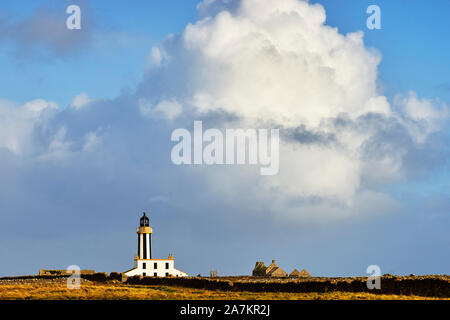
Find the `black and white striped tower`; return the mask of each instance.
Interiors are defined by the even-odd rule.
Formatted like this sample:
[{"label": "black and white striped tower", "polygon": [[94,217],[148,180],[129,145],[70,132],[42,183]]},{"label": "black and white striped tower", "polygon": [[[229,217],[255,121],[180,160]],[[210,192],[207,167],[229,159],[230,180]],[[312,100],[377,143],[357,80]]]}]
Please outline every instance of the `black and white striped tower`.
[{"label": "black and white striped tower", "polygon": [[137,229],[138,239],[138,259],[152,259],[151,240],[152,230],[149,225],[149,218],[147,217],[145,211],[140,219],[140,225]]}]

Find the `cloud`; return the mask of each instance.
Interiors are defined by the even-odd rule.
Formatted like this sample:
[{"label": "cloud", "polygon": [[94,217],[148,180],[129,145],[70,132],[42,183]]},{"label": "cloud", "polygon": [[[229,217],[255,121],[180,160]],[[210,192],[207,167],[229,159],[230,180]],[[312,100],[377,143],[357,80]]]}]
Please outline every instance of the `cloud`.
[{"label": "cloud", "polygon": [[151,102],[145,99],[139,99],[139,107],[142,115],[149,117],[162,117],[163,119],[172,120],[178,116],[182,112],[182,108],[181,104],[174,99],[166,100],[160,102],[154,107]]},{"label": "cloud", "polygon": [[71,107],[75,109],[79,109],[83,108],[87,106],[94,101],[93,99],[89,98],[87,94],[86,93],[82,93],[78,95],[74,97],[74,98],[70,104],[70,108]]},{"label": "cloud", "polygon": [[395,99],[396,104],[402,113],[405,126],[417,142],[423,143],[428,135],[434,132],[441,131],[445,126],[448,121],[450,114],[449,106],[441,102],[428,99],[422,99],[418,98],[416,92],[410,91],[407,96],[398,95]]},{"label": "cloud", "polygon": [[[435,164],[444,165],[446,161],[438,149],[444,139],[440,134],[447,123],[448,113],[445,106],[437,107],[437,101],[419,98],[413,91],[391,102],[377,91],[379,53],[364,46],[362,31],[344,35],[324,24],[326,16],[322,6],[295,0],[245,0],[238,2],[204,1],[199,7],[205,17],[187,26],[181,34],[169,36],[163,43],[150,51],[150,62],[144,78],[133,94],[125,94],[113,100],[93,100],[83,93],[74,98],[70,108],[61,110],[49,102],[39,100],[20,106],[0,105],[0,147],[12,153],[29,172],[42,170],[51,176],[63,176],[71,191],[64,195],[85,202],[89,210],[95,210],[100,198],[121,195],[122,206],[128,201],[148,203],[150,199],[170,199],[170,201],[150,201],[155,204],[168,206],[176,212],[189,208],[189,213],[199,218],[210,212],[235,216],[258,216],[291,223],[325,223],[393,211],[400,205],[383,189],[388,185],[430,172]],[[170,162],[171,132],[177,128],[191,128],[194,120],[203,120],[204,128],[281,128],[279,175],[261,178],[256,167],[248,166],[176,167]],[[103,189],[90,187],[88,192],[82,185],[84,180]],[[216,211],[209,202],[231,210]],[[58,190],[56,181],[48,190]],[[99,196],[89,200],[98,191]]]},{"label": "cloud", "polygon": [[56,103],[39,99],[31,101],[21,106],[9,101],[0,101],[0,148],[3,148],[14,154],[19,156],[32,154],[37,149],[34,130],[38,125],[45,131],[48,122],[51,121],[53,115],[58,112],[59,108]]},{"label": "cloud", "polygon": [[79,30],[69,30],[66,26],[66,20],[69,16],[66,12],[63,1],[55,6],[43,6],[39,7],[30,15],[19,20],[15,19],[4,19],[1,24],[0,33],[0,40],[5,39],[10,41],[14,44],[16,56],[20,58],[40,57],[50,55],[62,58],[69,57],[78,53],[90,45],[92,34],[92,22],[89,16],[88,10],[82,10],[82,28]]},{"label": "cloud", "polygon": [[[234,116],[236,120],[219,123],[220,127],[278,127],[284,132],[280,155],[281,166],[279,176],[263,179],[248,179],[252,182],[243,189],[231,187],[243,174],[240,170],[223,174],[220,169],[207,173],[211,184],[219,183],[230,188],[234,196],[245,202],[249,189],[262,195],[264,199],[278,199],[274,214],[289,212],[295,217],[329,217],[332,207],[341,207],[340,216],[346,216],[353,211],[359,198],[374,199],[382,195],[377,188],[400,180],[411,175],[409,163],[411,154],[433,134],[442,130],[448,119],[446,108],[438,108],[436,101],[418,98],[414,92],[398,96],[393,104],[377,91],[378,65],[381,59],[380,53],[364,45],[362,31],[344,35],[324,24],[326,17],[323,7],[296,0],[245,0],[240,2],[218,1],[204,1],[198,7],[204,17],[193,24],[189,24],[181,34],[168,37],[164,43],[152,49],[152,62],[145,79],[138,89],[138,95],[155,100],[169,96],[182,104],[184,113],[179,118],[198,119],[220,112]],[[222,189],[217,193],[231,192]]]}]

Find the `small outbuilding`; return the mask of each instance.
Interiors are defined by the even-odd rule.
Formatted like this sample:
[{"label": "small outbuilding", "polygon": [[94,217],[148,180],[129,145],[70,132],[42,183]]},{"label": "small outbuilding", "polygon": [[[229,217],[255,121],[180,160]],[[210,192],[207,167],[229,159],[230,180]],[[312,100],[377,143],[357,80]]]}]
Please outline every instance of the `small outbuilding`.
[{"label": "small outbuilding", "polygon": [[307,277],[311,277],[311,276],[304,268],[301,272],[296,269],[294,269],[289,275],[289,277],[297,277],[301,278],[300,277],[304,278]]}]

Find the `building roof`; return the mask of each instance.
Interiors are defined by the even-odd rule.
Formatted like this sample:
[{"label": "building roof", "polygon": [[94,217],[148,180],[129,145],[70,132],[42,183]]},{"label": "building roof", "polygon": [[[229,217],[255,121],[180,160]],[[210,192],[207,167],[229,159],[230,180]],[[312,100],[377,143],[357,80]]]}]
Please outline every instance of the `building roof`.
[{"label": "building roof", "polygon": [[173,259],[167,258],[169,259],[136,259],[134,260],[145,261],[167,261],[167,262],[175,260],[172,258]]},{"label": "building roof", "polygon": [[301,272],[296,269],[295,269],[288,275],[291,277],[309,277],[311,276],[304,268]]},{"label": "building roof", "polygon": [[311,277],[311,276],[308,271],[304,269],[300,272],[301,276],[302,277]]},{"label": "building roof", "polygon": [[265,266],[264,262],[259,261],[257,262],[256,263],[252,273],[253,276],[265,276],[266,274],[267,267]]},{"label": "building roof", "polygon": [[275,260],[272,260],[272,262],[269,266],[266,271],[266,274],[270,275],[272,272],[273,271],[277,268],[279,268],[275,262]]},{"label": "building roof", "polygon": [[288,275],[283,269],[276,265],[275,260],[272,260],[272,261],[271,265],[267,268],[266,273],[266,275],[276,277],[284,277]]},{"label": "building roof", "polygon": [[256,264],[254,270],[255,272],[255,270],[260,271],[264,271],[264,273],[267,269],[267,268],[264,263],[265,262],[256,262]]},{"label": "building roof", "polygon": [[188,275],[189,274],[185,272],[175,268],[172,268],[175,270],[182,273],[186,274],[187,277]]},{"label": "building roof", "polygon": [[133,268],[131,269],[130,269],[126,271],[123,272],[124,274],[136,269],[138,268]]}]

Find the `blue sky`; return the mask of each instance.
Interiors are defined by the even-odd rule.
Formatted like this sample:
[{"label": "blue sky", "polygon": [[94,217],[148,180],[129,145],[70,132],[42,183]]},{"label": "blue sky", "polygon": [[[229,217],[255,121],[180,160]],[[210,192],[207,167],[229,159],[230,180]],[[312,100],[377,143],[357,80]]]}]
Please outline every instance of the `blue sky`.
[{"label": "blue sky", "polygon": [[[16,115],[9,107],[0,108],[0,124],[6,128],[0,142],[0,191],[0,275],[31,274],[42,268],[63,268],[72,264],[101,271],[129,270],[136,250],[134,228],[142,211],[148,209],[155,232],[154,253],[162,257],[173,251],[178,268],[191,274],[207,274],[210,269],[219,269],[220,274],[248,274],[256,261],[276,259],[285,270],[305,268],[313,275],[363,275],[369,264],[380,264],[383,273],[410,274],[448,273],[450,267],[448,225],[450,204],[448,166],[448,118],[438,117],[439,127],[428,130],[425,142],[418,142],[407,134],[417,119],[404,119],[392,127],[380,129],[364,146],[361,158],[375,161],[379,150],[403,150],[385,156],[397,170],[380,169],[380,182],[372,170],[356,169],[360,183],[354,187],[357,200],[336,200],[335,195],[311,194],[309,189],[284,201],[268,210],[266,202],[257,203],[252,184],[265,185],[246,171],[241,174],[227,168],[217,173],[215,168],[179,168],[170,163],[170,132],[174,127],[193,123],[185,120],[205,115],[187,114],[178,122],[166,122],[160,118],[145,119],[136,107],[141,99],[161,101],[175,95],[184,107],[191,86],[202,85],[220,98],[226,97],[224,88],[208,88],[208,82],[194,78],[192,68],[215,66],[214,62],[188,57],[178,38],[164,42],[169,34],[180,35],[188,24],[209,15],[213,20],[218,9],[198,13],[196,1],[155,0],[149,1],[41,1],[2,2],[0,17],[0,102],[17,109],[34,99],[56,102],[59,112],[50,110],[31,125],[27,116]],[[450,102],[449,21],[446,17],[450,4],[447,0],[380,1],[350,0],[343,1],[322,0],[309,2],[321,4],[326,12],[326,25],[337,28],[340,35],[363,30],[366,51],[376,50],[381,56],[376,82],[378,95],[385,96],[395,110],[395,97],[414,91],[422,102],[442,111]],[[82,30],[63,33],[64,37],[42,42],[43,33],[21,32],[42,16],[64,27],[66,18],[65,7],[74,2],[82,9]],[[150,52],[156,46],[170,53],[173,65],[155,71],[150,66]],[[365,10],[371,3],[381,7],[382,30],[367,30]],[[336,219],[316,208],[310,212],[310,204],[323,200],[324,211],[332,211],[334,203],[358,214]],[[79,110],[70,107],[75,97],[84,92],[93,102]],[[372,126],[372,119],[354,120],[362,131]],[[303,218],[284,219],[276,214],[291,210]],[[275,192],[264,198],[271,203],[277,203],[283,196]],[[220,115],[214,114],[205,120],[220,124]],[[250,192],[248,196],[232,194],[241,188]],[[228,3],[222,6],[234,14],[236,9]],[[98,150],[90,150],[89,136]],[[19,152],[7,141],[17,141]],[[309,217],[322,214],[319,222]],[[303,203],[293,209],[295,201]]]},{"label": "blue sky", "polygon": [[359,30],[365,30],[365,42],[381,51],[383,59],[379,69],[382,82],[388,95],[406,91],[415,88],[422,95],[430,97],[440,96],[448,101],[449,97],[448,84],[448,75],[449,67],[445,57],[449,51],[450,45],[446,40],[450,26],[450,22],[445,18],[445,14],[450,7],[448,1],[434,1],[430,3],[414,0],[406,2],[402,1],[377,1],[376,4],[382,8],[382,30],[366,30],[365,25],[365,20],[358,18],[356,12],[363,12],[372,3],[371,1],[351,1],[338,1],[325,1],[321,2],[327,10],[327,20],[330,25],[337,27],[344,33]]},{"label": "blue sky", "polygon": [[[18,59],[14,54],[14,45],[7,42],[2,42],[2,52],[1,67],[4,72],[0,83],[8,94],[5,98],[21,101],[27,101],[36,97],[51,99],[64,106],[70,102],[73,96],[81,92],[85,92],[94,97],[116,97],[125,87],[136,85],[143,73],[151,47],[162,41],[168,34],[180,32],[186,24],[196,19],[196,3],[192,1],[138,1],[130,8],[128,4],[121,2],[96,1],[86,3],[86,14],[92,22],[88,32],[95,37],[94,43],[83,43],[73,49],[78,53],[74,56],[45,58],[41,56],[34,57],[35,52],[25,59]],[[52,1],[28,1],[8,3],[3,14],[16,19],[30,15],[39,7],[57,7],[62,14],[61,19],[66,20],[65,5]],[[125,55],[129,59],[127,64],[120,63]],[[19,75],[12,79],[6,75],[12,73]],[[27,85],[27,89],[24,93],[23,85]]]}]

